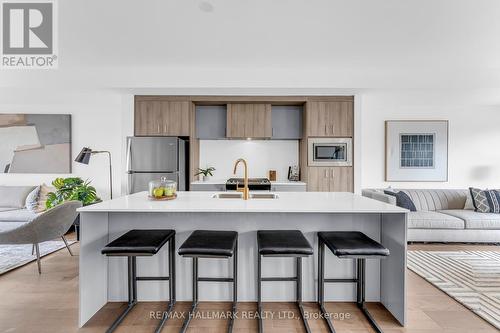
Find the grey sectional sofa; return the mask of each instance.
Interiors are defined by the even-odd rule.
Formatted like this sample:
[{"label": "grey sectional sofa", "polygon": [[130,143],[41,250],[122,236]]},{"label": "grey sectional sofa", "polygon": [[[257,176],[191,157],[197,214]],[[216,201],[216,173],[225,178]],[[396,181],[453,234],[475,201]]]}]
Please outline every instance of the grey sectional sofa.
[{"label": "grey sectional sofa", "polygon": [[33,186],[0,186],[0,232],[1,232],[16,228],[31,221],[40,214],[29,211],[25,208],[26,202],[26,198],[31,191],[36,187]]},{"label": "grey sectional sofa", "polygon": [[[412,199],[418,211],[408,213],[408,241],[417,242],[461,242],[484,243],[500,243],[500,214],[476,212],[472,209],[464,209],[468,194],[468,190],[435,189],[399,189],[395,191],[403,191]],[[384,193],[383,189],[366,189],[362,191],[363,196],[396,205],[396,197]]]}]

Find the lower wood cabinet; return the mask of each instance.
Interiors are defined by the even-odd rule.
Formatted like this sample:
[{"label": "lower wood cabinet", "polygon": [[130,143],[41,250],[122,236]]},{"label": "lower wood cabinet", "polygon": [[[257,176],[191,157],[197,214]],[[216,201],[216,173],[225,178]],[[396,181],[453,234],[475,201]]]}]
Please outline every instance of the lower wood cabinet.
[{"label": "lower wood cabinet", "polygon": [[329,192],[353,192],[353,167],[308,167],[308,176],[307,181],[308,187],[308,191]]}]

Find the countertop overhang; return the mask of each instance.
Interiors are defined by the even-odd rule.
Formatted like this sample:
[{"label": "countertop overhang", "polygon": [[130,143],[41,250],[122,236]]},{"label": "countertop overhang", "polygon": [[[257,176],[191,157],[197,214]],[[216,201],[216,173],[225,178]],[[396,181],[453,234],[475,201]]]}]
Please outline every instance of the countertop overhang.
[{"label": "countertop overhang", "polygon": [[216,192],[189,191],[191,192],[178,192],[178,196],[175,200],[167,201],[153,201],[148,199],[147,192],[141,192],[77,209],[82,213],[98,212],[135,213],[145,212],[166,213],[285,213],[405,213],[409,210],[351,193],[343,192],[278,192],[279,199],[251,199],[246,201],[241,199],[228,199],[212,198]]}]

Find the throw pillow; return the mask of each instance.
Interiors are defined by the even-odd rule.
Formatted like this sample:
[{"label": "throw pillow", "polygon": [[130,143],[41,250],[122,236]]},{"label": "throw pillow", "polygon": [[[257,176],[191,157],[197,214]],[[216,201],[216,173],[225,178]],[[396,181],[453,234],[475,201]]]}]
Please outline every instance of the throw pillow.
[{"label": "throw pillow", "polygon": [[473,188],[469,188],[475,209],[476,212],[487,213],[500,213],[500,192],[496,190],[484,190]]},{"label": "throw pillow", "polygon": [[38,186],[30,192],[26,198],[25,205],[26,209],[32,212],[35,212],[38,205],[38,199],[40,190],[40,186]]},{"label": "throw pillow", "polygon": [[40,190],[38,198],[37,206],[35,210],[36,213],[40,213],[45,211],[47,210],[46,205],[47,197],[49,192],[54,192],[55,188],[45,185],[47,184],[43,184],[40,186]]},{"label": "throw pillow", "polygon": [[404,208],[414,212],[416,211],[416,207],[411,198],[405,193],[401,191],[397,192],[394,192],[390,190],[384,190],[384,193],[388,195],[395,196],[396,198],[396,205],[402,208]]},{"label": "throw pillow", "polygon": [[475,210],[475,209],[472,196],[469,190],[468,192],[467,190],[466,201],[463,209],[466,210]]}]

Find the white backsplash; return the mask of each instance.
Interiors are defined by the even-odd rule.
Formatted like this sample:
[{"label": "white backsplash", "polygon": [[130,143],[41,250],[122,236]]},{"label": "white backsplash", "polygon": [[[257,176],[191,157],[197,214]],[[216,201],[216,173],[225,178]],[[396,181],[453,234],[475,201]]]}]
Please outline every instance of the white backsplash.
[{"label": "white backsplash", "polygon": [[[288,168],[291,165],[298,165],[299,157],[299,140],[200,140],[200,167],[212,166],[216,168],[213,179],[225,179],[233,177],[233,166],[235,161],[239,158],[243,158],[247,160],[249,168],[249,177],[268,177],[268,171],[272,169],[277,171],[277,180],[287,180]],[[243,174],[243,167],[239,165],[237,176],[242,178]]]}]

